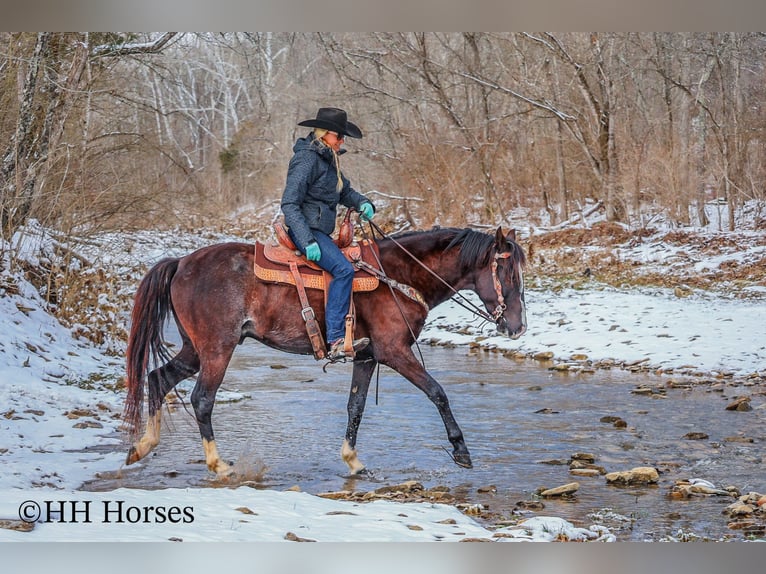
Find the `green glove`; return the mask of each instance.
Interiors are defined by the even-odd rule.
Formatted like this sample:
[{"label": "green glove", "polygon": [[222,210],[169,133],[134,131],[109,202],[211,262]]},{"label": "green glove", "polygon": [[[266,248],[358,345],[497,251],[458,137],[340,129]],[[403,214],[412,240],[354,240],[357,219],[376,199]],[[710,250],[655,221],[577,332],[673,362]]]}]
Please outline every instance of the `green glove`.
[{"label": "green glove", "polygon": [[364,220],[371,220],[374,215],[374,209],[371,203],[365,201],[360,207],[360,211],[361,215]]},{"label": "green glove", "polygon": [[306,256],[309,261],[318,261],[321,257],[321,251],[319,245],[315,241],[308,244],[306,248]]}]

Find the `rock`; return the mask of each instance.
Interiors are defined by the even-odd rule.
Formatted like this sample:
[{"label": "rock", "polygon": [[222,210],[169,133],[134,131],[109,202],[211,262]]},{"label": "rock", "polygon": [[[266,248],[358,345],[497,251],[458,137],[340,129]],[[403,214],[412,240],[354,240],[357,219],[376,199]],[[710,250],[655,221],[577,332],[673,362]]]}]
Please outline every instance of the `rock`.
[{"label": "rock", "polygon": [[578,365],[574,365],[570,363],[557,363],[550,367],[549,366],[549,370],[556,371],[568,371],[575,367],[580,366]]},{"label": "rock", "polygon": [[530,500],[528,501],[520,501],[516,503],[515,507],[516,509],[533,510],[541,510],[545,508],[544,502],[537,500]]},{"label": "rock", "polygon": [[496,493],[498,488],[494,485],[486,485],[488,486],[479,487],[477,490],[478,493]]},{"label": "rock", "polygon": [[398,485],[381,487],[373,491],[377,494],[396,493],[404,493],[416,491],[422,491],[424,487],[421,483],[411,480]]},{"label": "rock", "polygon": [[594,463],[596,459],[596,455],[591,453],[575,453],[570,456],[573,461],[579,461],[587,463]]},{"label": "rock", "polygon": [[579,488],[580,484],[576,482],[572,482],[561,486],[549,489],[540,489],[539,495],[545,498],[553,497],[570,496],[576,492]]},{"label": "rock", "polygon": [[594,471],[598,474],[606,475],[606,470],[602,467],[594,464],[578,461],[580,460],[573,460],[569,466],[571,471],[578,470],[585,470]]},{"label": "rock", "polygon": [[755,525],[754,521],[750,520],[735,520],[735,521],[728,523],[727,526],[729,529],[738,530],[742,530],[744,531],[749,529]]},{"label": "rock", "polygon": [[316,540],[304,538],[302,538],[298,536],[292,532],[287,532],[284,537],[285,540],[296,542],[316,542]]},{"label": "rock", "polygon": [[555,465],[567,465],[568,461],[561,459],[550,459],[548,460],[544,460],[538,461],[538,464]]},{"label": "rock", "polygon": [[728,506],[722,513],[727,514],[732,517],[749,516],[755,513],[755,509],[752,505],[743,503],[739,501]]},{"label": "rock", "polygon": [[73,428],[81,429],[90,428],[103,428],[102,424],[96,421],[82,421],[73,425]]},{"label": "rock", "polygon": [[603,474],[596,469],[584,468],[576,468],[570,469],[570,473],[574,476],[591,477],[601,476],[599,475]]},{"label": "rock", "polygon": [[751,411],[752,407],[750,404],[750,397],[740,397],[735,400],[726,406],[726,410],[731,411],[738,411],[742,412],[747,411]]},{"label": "rock", "polygon": [[668,496],[674,500],[679,500],[688,499],[692,494],[690,485],[685,484],[677,485],[679,484],[673,486]]},{"label": "rock", "polygon": [[724,440],[725,442],[748,443],[754,443],[754,439],[749,437],[737,436],[731,436],[729,437],[725,437]]},{"label": "rock", "polygon": [[731,491],[717,488],[711,482],[701,479],[693,479],[689,480],[680,480],[676,482],[671,492],[670,497],[676,499],[683,498],[687,498],[696,495],[734,496]]},{"label": "rock", "polygon": [[731,496],[731,493],[725,490],[714,488],[709,487],[705,485],[692,485],[690,486],[692,493],[699,494],[709,495],[726,496]]},{"label": "rock", "polygon": [[550,360],[554,357],[554,353],[550,351],[547,351],[543,352],[539,352],[533,355],[533,359],[540,361],[546,361]]},{"label": "rock", "polygon": [[27,522],[19,520],[11,519],[0,519],[0,529],[12,530],[20,532],[29,532],[33,530],[36,524],[35,522]]},{"label": "rock", "polygon": [[617,416],[614,416],[610,415],[608,416],[604,416],[600,418],[599,422],[609,424],[615,424],[623,420],[623,419]]},{"label": "rock", "polygon": [[659,481],[659,474],[656,468],[652,467],[637,467],[628,471],[608,473],[605,477],[608,484],[629,485],[654,484]]},{"label": "rock", "polygon": [[484,509],[484,505],[476,504],[462,503],[455,506],[459,509],[459,510],[468,515],[475,516],[480,516]]},{"label": "rock", "polygon": [[689,440],[704,440],[709,438],[709,435],[705,433],[701,432],[690,432],[683,436],[685,437],[682,438]]},{"label": "rock", "polygon": [[345,500],[351,497],[352,492],[348,490],[341,490],[343,491],[325,492],[316,494],[318,497],[325,498],[333,500]]}]

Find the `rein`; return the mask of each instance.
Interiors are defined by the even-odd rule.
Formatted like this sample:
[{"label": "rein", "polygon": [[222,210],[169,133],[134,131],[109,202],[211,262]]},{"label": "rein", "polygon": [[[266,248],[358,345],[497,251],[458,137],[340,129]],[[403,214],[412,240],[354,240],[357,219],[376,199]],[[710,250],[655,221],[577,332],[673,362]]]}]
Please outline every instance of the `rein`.
[{"label": "rein", "polygon": [[491,268],[493,283],[498,300],[498,304],[492,314],[476,305],[468,299],[430,268],[421,261],[398,241],[391,236],[385,233],[377,224],[368,219],[371,229],[375,230],[383,237],[391,241],[419,265],[449,289],[453,293],[452,298],[457,304],[481,318],[487,321],[497,323],[506,309],[505,301],[502,291],[502,287],[497,273],[498,259],[505,259],[511,256],[511,252],[501,253],[495,253]]}]

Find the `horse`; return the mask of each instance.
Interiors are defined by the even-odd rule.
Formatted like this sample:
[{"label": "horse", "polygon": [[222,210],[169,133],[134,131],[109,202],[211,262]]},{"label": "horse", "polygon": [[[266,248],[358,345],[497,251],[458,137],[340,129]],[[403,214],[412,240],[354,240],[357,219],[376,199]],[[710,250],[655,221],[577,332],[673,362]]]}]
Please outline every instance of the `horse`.
[{"label": "horse", "polygon": [[[295,286],[263,281],[254,275],[254,244],[230,242],[206,246],[180,258],[165,258],[154,265],[140,282],[134,298],[126,357],[126,398],[124,418],[133,442],[127,456],[128,465],[143,459],[159,442],[163,398],[181,381],[198,373],[190,399],[199,428],[208,469],[223,478],[232,472],[231,466],[219,456],[211,423],[215,397],[236,347],[249,337],[283,352],[312,355],[312,345],[306,331]],[[347,409],[348,421],[340,455],[352,475],[368,472],[358,457],[356,444],[372,374],[379,363],[392,368],[424,393],[436,407],[445,426],[455,464],[471,469],[471,457],[444,390],[417,359],[412,348],[425,324],[428,311],[464,289],[476,292],[487,312],[475,305],[483,318],[494,322],[498,332],[517,340],[527,329],[523,274],[527,256],[516,241],[515,230],[506,235],[500,227],[494,234],[469,229],[439,228],[375,238],[382,269],[389,278],[418,290],[422,297],[421,303],[404,296],[382,282],[375,290],[353,294],[356,315],[355,336],[369,337],[369,345],[355,354]],[[163,336],[163,327],[172,314],[183,344],[175,356],[171,356]],[[320,325],[324,325],[323,291],[311,288],[307,293]],[[144,433],[140,438],[145,385],[148,390],[148,415]]]}]

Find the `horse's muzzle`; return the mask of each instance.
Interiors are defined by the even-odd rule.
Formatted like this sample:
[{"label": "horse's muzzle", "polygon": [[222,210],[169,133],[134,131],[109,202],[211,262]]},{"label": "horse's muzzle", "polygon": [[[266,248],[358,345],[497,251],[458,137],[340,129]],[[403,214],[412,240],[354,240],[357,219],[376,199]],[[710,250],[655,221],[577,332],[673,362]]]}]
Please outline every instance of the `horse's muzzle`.
[{"label": "horse's muzzle", "polygon": [[516,330],[511,330],[508,326],[507,321],[502,320],[497,323],[497,330],[499,334],[507,334],[512,340],[516,340],[520,338],[527,330],[527,325],[522,323]]},{"label": "horse's muzzle", "polygon": [[510,338],[513,340],[517,340],[518,339],[525,333],[527,329],[526,325],[522,325],[518,330],[511,332],[508,333]]}]

